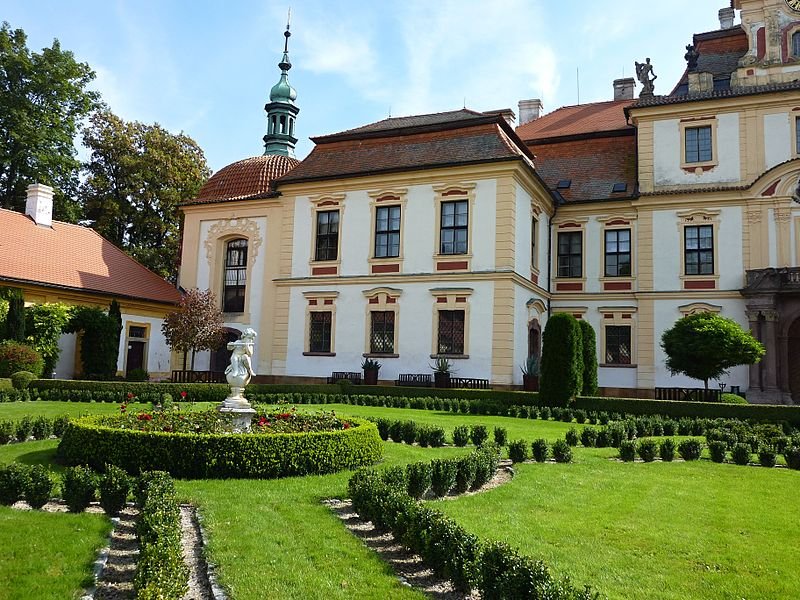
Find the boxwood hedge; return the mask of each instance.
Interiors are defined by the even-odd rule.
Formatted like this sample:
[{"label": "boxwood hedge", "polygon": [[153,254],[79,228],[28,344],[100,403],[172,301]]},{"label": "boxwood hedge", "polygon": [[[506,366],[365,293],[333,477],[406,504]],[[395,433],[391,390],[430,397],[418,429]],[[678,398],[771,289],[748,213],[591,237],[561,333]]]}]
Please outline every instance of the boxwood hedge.
[{"label": "boxwood hedge", "polygon": [[347,418],[353,426],[346,430],[288,434],[190,434],[126,430],[101,425],[97,422],[108,417],[82,417],[70,422],[58,447],[58,456],[68,465],[87,464],[99,470],[107,463],[114,464],[133,474],[148,470],[164,470],[176,477],[189,478],[273,478],[298,475],[329,473],[371,464],[381,459],[383,447],[376,425],[363,419]]}]

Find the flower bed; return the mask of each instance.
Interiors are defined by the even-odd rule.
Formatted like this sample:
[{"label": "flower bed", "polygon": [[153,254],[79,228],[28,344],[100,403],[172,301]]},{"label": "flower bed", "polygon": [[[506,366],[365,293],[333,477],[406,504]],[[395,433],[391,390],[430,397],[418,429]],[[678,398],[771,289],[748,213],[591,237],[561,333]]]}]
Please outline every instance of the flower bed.
[{"label": "flower bed", "polygon": [[134,474],[147,470],[166,470],[176,477],[193,478],[271,478],[298,475],[330,473],[375,463],[382,457],[382,443],[375,425],[365,420],[354,418],[341,419],[332,413],[309,415],[294,411],[262,412],[256,415],[251,433],[233,433],[230,423],[213,411],[195,413],[144,413],[114,417],[84,417],[70,422],[58,447],[58,455],[67,465],[86,464],[99,469],[106,463],[115,464]]}]

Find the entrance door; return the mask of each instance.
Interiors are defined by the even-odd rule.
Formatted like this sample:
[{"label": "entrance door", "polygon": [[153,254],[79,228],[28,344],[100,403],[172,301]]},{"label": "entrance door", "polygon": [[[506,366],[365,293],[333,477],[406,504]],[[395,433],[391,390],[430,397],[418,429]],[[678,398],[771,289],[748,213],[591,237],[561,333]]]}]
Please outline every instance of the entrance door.
[{"label": "entrance door", "polygon": [[229,365],[232,352],[227,349],[227,343],[240,339],[241,335],[240,331],[233,329],[226,329],[223,344],[216,350],[212,351],[211,356],[211,361],[210,370],[214,372],[224,372]]},{"label": "entrance door", "polygon": [[800,403],[800,318],[797,318],[789,329],[788,338],[788,355],[787,360],[790,390],[793,402]]},{"label": "entrance door", "polygon": [[144,369],[144,354],[146,342],[140,341],[129,341],[128,344],[126,366],[126,374],[135,369]]}]

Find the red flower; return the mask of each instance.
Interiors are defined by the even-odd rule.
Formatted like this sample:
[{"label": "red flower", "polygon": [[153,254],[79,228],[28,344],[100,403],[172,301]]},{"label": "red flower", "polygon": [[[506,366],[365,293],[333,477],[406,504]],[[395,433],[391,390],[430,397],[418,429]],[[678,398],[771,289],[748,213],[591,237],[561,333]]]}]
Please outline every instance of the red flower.
[{"label": "red flower", "polygon": [[127,403],[123,403],[120,405],[120,409],[121,413],[125,413],[127,409]]},{"label": "red flower", "polygon": [[348,422],[344,422],[343,425],[343,429],[349,429],[351,426],[352,425]]},{"label": "red flower", "polygon": [[151,421],[153,417],[152,416],[151,414],[146,413],[142,413],[137,416],[137,420],[144,421]]},{"label": "red flower", "polygon": [[130,400],[134,398],[135,397],[133,393],[132,392],[128,392],[127,394],[127,398]]},{"label": "red flower", "polygon": [[264,417],[263,416],[259,418],[258,424],[260,427],[264,427],[269,425],[269,421]]},{"label": "red flower", "polygon": [[181,391],[180,394],[181,398],[183,398],[185,399],[187,395],[187,392],[185,391]]}]

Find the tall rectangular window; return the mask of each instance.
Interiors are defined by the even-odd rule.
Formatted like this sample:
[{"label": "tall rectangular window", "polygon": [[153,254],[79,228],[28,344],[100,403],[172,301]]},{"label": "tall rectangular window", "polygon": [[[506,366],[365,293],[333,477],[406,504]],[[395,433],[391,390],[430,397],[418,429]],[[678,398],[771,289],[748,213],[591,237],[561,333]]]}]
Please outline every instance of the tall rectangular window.
[{"label": "tall rectangular window", "polygon": [[331,210],[329,211],[320,211],[316,213],[316,238],[315,261],[325,261],[336,260],[338,256],[339,216],[339,210]]},{"label": "tall rectangular window", "polygon": [[621,229],[619,230],[609,230],[605,231],[605,277],[631,276],[631,229]]},{"label": "tall rectangular window", "polygon": [[795,139],[796,153],[800,155],[800,117],[795,117]]},{"label": "tall rectangular window", "polygon": [[438,330],[437,349],[439,354],[464,354],[464,333],[465,311],[461,310],[440,310],[438,313]]},{"label": "tall rectangular window", "polygon": [[537,237],[538,221],[536,217],[532,215],[531,220],[531,266],[535,269],[537,266]]},{"label": "tall rectangular window", "polygon": [[381,206],[376,208],[375,237],[375,245],[374,254],[375,258],[399,257],[400,253],[400,226],[401,206]]},{"label": "tall rectangular window", "polygon": [[223,312],[232,313],[244,313],[245,301],[248,243],[247,239],[235,239],[226,243],[226,253],[223,292]]},{"label": "tall rectangular window", "polygon": [[394,354],[394,339],[395,313],[392,311],[372,311],[370,314],[371,327],[370,336],[370,352],[374,354]]},{"label": "tall rectangular window", "polygon": [[699,127],[685,128],[685,163],[708,162],[712,160],[712,130],[711,126],[703,126]]},{"label": "tall rectangular window", "polygon": [[458,201],[441,202],[440,248],[440,254],[466,254],[468,250],[468,200],[460,200]]},{"label": "tall rectangular window", "polygon": [[309,347],[309,351],[313,353],[331,353],[331,336],[332,314],[330,311],[315,311],[309,313],[310,317],[310,325],[309,330],[310,334]]},{"label": "tall rectangular window", "polygon": [[703,225],[701,226],[686,226],[684,232],[684,239],[685,247],[684,251],[685,263],[685,275],[712,275],[714,272],[714,250],[713,225]]},{"label": "tall rectangular window", "polygon": [[557,277],[577,278],[582,277],[582,232],[579,231],[575,232],[558,232],[557,255]]},{"label": "tall rectangular window", "polygon": [[631,326],[605,326],[605,340],[606,344],[605,353],[605,363],[616,365],[627,365],[631,364]]}]

